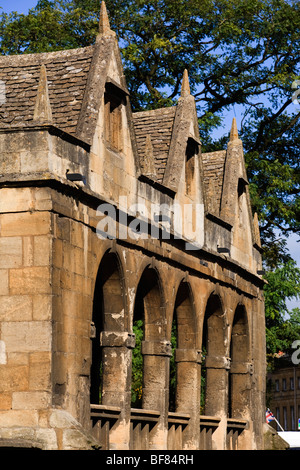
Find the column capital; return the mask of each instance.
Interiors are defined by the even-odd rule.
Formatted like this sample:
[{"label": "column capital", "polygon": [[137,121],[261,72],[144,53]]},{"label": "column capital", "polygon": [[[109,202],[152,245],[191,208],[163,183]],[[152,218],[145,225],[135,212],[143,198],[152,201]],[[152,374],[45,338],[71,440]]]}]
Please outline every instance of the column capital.
[{"label": "column capital", "polygon": [[135,346],[135,334],[127,332],[107,331],[102,331],[100,334],[100,345],[103,347],[125,347],[129,349],[133,349]]},{"label": "column capital", "polygon": [[143,341],[142,344],[142,354],[145,355],[164,356],[171,357],[172,355],[172,350],[171,343],[168,341]]},{"label": "column capital", "polygon": [[205,366],[206,368],[215,369],[224,369],[229,370],[230,368],[231,360],[229,357],[221,356],[212,356],[210,355],[206,357],[205,362]]},{"label": "column capital", "polygon": [[176,349],[175,352],[175,362],[186,362],[201,363],[202,359],[202,352],[201,350],[191,349]]},{"label": "column capital", "polygon": [[235,361],[231,363],[231,365],[230,372],[234,374],[253,374],[253,363],[247,362],[243,362]]}]

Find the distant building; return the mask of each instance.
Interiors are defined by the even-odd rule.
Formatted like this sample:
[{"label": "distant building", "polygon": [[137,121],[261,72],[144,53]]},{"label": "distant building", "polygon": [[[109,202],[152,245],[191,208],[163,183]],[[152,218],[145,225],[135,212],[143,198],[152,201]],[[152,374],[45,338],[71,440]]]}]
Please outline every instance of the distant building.
[{"label": "distant building", "polygon": [[275,359],[275,369],[267,375],[268,382],[269,408],[279,423],[280,427],[274,420],[271,424],[277,431],[282,427],[286,431],[293,431],[298,430],[298,421],[300,417],[300,366],[293,364],[290,356],[284,354]]}]

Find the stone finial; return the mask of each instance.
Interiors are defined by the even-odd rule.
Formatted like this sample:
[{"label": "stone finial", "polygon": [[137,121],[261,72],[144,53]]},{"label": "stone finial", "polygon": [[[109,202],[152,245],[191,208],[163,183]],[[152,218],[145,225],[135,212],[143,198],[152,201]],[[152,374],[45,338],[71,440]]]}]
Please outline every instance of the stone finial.
[{"label": "stone finial", "polygon": [[230,142],[232,142],[240,139],[239,138],[237,127],[236,119],[234,118],[233,117],[232,125],[230,133]]},{"label": "stone finial", "polygon": [[156,177],[156,172],[154,163],[153,148],[151,140],[151,136],[148,134],[146,138],[145,145],[145,151],[141,164],[142,174],[146,176],[152,177]]},{"label": "stone finial", "polygon": [[181,97],[189,96],[190,94],[190,89],[189,78],[187,69],[184,70],[184,71],[182,83],[181,90]]},{"label": "stone finial", "polygon": [[103,35],[112,34],[114,34],[115,33],[111,30],[110,25],[108,14],[106,6],[105,1],[102,1],[101,6],[100,12],[99,29],[99,33]]},{"label": "stone finial", "polygon": [[34,118],[33,116],[34,121],[45,122],[52,122],[52,114],[50,102],[49,97],[48,87],[47,74],[45,65],[42,65],[40,71],[40,75],[38,88],[37,95],[34,112]]}]

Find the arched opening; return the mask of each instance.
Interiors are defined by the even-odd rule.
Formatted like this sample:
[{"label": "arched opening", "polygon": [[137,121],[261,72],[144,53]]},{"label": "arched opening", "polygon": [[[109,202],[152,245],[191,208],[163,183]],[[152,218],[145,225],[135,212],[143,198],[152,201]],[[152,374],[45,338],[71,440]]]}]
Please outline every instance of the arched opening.
[{"label": "arched opening", "polygon": [[246,310],[243,305],[239,305],[236,310],[233,321],[230,348],[231,360],[229,396],[229,416],[235,418],[244,418],[249,408],[250,400],[249,394],[251,386],[250,381],[251,366],[250,365],[250,354],[249,333],[248,320]]},{"label": "arched opening", "polygon": [[203,360],[202,377],[202,383],[204,387],[202,398],[202,408],[201,412],[207,415],[216,416],[227,413],[227,399],[226,401],[228,382],[228,375],[229,363],[225,353],[225,326],[223,310],[220,298],[217,294],[212,294],[208,300],[205,313],[203,328],[202,349]]},{"label": "arched opening", "polygon": [[106,84],[106,90],[104,95],[105,111],[105,117],[104,124],[105,122],[104,134],[106,142],[109,148],[119,152],[123,152],[123,134],[122,115],[123,109],[125,105],[124,97],[119,88],[114,86],[112,83],[108,82]]},{"label": "arched opening", "polygon": [[196,163],[195,162],[196,158],[199,153],[199,143],[192,138],[188,138],[186,149],[185,160],[185,186],[186,194],[190,196],[194,195],[195,187],[195,182],[194,178],[195,174],[195,167]]},{"label": "arched opening", "polygon": [[199,389],[199,376],[200,368],[198,351],[196,349],[196,320],[192,296],[190,287],[187,282],[181,282],[177,292],[174,308],[173,320],[171,338],[172,348],[175,353],[172,358],[170,365],[169,407],[169,411],[186,412],[197,400]]},{"label": "arched opening", "polygon": [[163,396],[166,390],[166,368],[163,362],[169,351],[168,345],[165,339],[166,330],[164,302],[159,277],[155,269],[149,267],[144,270],[137,289],[134,312],[133,327],[136,337],[136,346],[133,352],[132,379],[133,388],[132,393],[132,406],[148,409],[158,410],[162,409],[163,403]]},{"label": "arched opening", "polygon": [[102,260],[98,271],[95,285],[93,305],[92,328],[92,354],[91,375],[90,398],[92,404],[118,404],[119,388],[116,381],[121,377],[120,364],[116,358],[116,339],[119,333],[124,332],[125,311],[121,269],[117,256],[113,253],[107,253]]}]

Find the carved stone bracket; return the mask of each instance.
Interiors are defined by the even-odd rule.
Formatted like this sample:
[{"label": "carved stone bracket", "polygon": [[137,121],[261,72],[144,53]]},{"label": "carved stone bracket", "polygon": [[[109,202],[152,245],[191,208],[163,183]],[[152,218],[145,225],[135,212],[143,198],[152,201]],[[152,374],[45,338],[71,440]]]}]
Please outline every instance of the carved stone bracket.
[{"label": "carved stone bracket", "polygon": [[167,341],[143,341],[142,344],[142,354],[145,355],[164,356],[171,357],[172,355],[172,350],[171,343]]},{"label": "carved stone bracket", "polygon": [[133,349],[135,346],[135,336],[133,333],[125,332],[108,331],[104,331],[100,333],[100,345],[103,347],[125,347],[129,349]]}]

